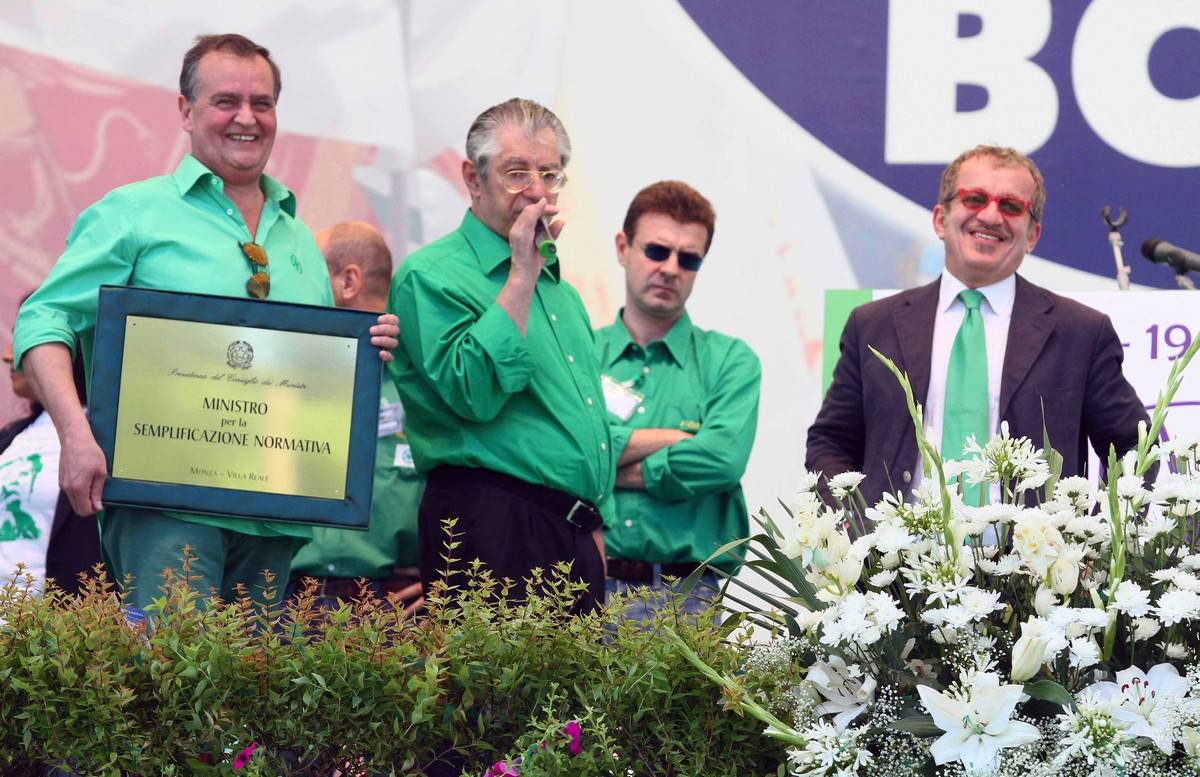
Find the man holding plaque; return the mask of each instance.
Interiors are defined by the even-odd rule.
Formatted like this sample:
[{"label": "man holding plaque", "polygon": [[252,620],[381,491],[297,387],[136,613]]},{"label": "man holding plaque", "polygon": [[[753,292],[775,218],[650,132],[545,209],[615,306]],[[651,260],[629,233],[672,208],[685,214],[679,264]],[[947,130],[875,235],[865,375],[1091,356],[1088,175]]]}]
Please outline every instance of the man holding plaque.
[{"label": "man holding plaque", "polygon": [[[369,528],[367,532],[314,526],[312,539],[299,550],[293,561],[293,588],[301,588],[303,576],[317,579],[316,597],[322,607],[335,607],[338,599],[347,600],[358,595],[360,577],[368,580],[368,588],[378,596],[394,595],[414,609],[418,606],[421,588],[417,565],[417,514],[425,479],[416,472],[405,428],[405,415],[393,381],[384,373],[381,387],[377,443]],[[381,233],[365,222],[349,222],[322,229],[315,237],[329,270],[335,303],[339,307],[375,312],[385,310],[392,273],[392,255]]]},{"label": "man holding plaque", "polygon": [[[107,466],[73,388],[70,363],[74,339],[78,335],[90,370],[100,284],[332,305],[328,271],[307,227],[295,219],[296,198],[289,190],[263,173],[275,139],[280,73],[266,49],[239,35],[201,36],[183,58],[178,105],[183,130],[190,136],[190,150],[173,173],[117,188],[81,214],[68,237],[67,247],[42,286],[21,308],[15,328],[15,360],[28,372],[56,426],[62,445],[60,481],[77,513],[91,515],[100,511]],[[101,547],[117,580],[133,577],[126,604],[141,609],[154,598],[163,569],[179,569],[184,545],[194,554],[188,577],[194,589],[232,599],[239,584],[261,599],[275,590],[263,584],[263,569],[272,572],[277,586],[285,584],[296,544],[311,533],[304,525],[113,506],[101,520]],[[372,330],[374,346],[394,348],[395,318],[382,316]]]},{"label": "man holding plaque", "polygon": [[[693,326],[685,307],[713,237],[715,214],[710,202],[686,183],[662,180],[644,188],[633,198],[615,241],[618,261],[625,273],[626,300],[614,323],[598,331],[603,386],[618,460],[615,493],[616,520],[607,536],[609,592],[623,593],[631,586],[649,586],[656,594],[630,607],[630,617],[640,619],[664,602],[662,576],[687,577],[722,545],[748,535],[747,509],[740,482],[755,438],[761,370],[757,356],[742,340]],[[697,613],[706,607],[716,583],[710,572],[703,586],[685,600],[685,609]],[[734,573],[739,559],[727,554],[716,561],[726,572]]]},{"label": "man holding plaque", "polygon": [[[468,131],[462,174],[472,202],[458,229],[409,256],[393,280],[388,308],[400,317],[400,343],[392,368],[407,414],[416,465],[428,478],[419,516],[420,574],[427,586],[440,578],[461,586],[463,570],[477,557],[496,575],[518,581],[557,562],[571,562],[570,578],[587,583],[588,591],[575,605],[584,611],[603,601],[604,571],[602,521],[597,505],[610,502],[615,466],[590,322],[577,292],[562,279],[553,241],[562,224],[547,225],[565,179],[571,143],[559,119],[545,107],[529,100],[513,99],[482,112]],[[454,519],[455,548],[448,550],[443,521]]]}]

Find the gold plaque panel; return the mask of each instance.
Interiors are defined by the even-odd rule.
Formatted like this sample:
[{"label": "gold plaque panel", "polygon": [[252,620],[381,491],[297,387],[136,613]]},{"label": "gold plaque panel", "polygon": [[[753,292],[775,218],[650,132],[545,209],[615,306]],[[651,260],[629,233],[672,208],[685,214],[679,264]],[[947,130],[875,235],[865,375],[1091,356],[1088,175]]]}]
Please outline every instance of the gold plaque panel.
[{"label": "gold plaque panel", "polygon": [[136,316],[127,316],[113,464],[115,478],[333,499],[344,497],[358,340],[351,338]]}]

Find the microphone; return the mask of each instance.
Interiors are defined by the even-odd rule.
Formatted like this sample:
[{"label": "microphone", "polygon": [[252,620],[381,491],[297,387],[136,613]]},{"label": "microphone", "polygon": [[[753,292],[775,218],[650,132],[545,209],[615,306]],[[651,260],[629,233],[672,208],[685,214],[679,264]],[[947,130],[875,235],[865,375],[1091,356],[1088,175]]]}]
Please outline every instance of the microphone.
[{"label": "microphone", "polygon": [[1200,272],[1200,254],[1183,249],[1162,240],[1150,239],[1144,242],[1142,246],[1142,254],[1152,262],[1169,265],[1178,274],[1182,274],[1188,271],[1195,271]]},{"label": "microphone", "polygon": [[549,228],[549,224],[545,216],[540,217],[535,225],[534,242],[540,255],[547,260],[556,257],[557,249],[556,243]]}]

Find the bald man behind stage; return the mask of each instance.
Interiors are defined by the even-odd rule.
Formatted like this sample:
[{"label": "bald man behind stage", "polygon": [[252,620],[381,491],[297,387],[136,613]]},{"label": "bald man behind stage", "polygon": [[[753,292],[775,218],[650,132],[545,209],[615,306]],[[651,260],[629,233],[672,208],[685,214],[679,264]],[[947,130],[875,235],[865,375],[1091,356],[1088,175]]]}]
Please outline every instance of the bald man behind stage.
[{"label": "bald man behind stage", "polygon": [[[385,372],[381,385],[378,436],[369,531],[317,527],[313,531],[313,538],[299,550],[293,561],[292,590],[297,590],[303,577],[317,578],[318,605],[335,608],[337,599],[349,600],[359,594],[358,578],[367,578],[368,588],[381,597],[393,594],[408,604],[410,611],[419,607],[420,588],[417,540],[417,513],[425,481],[415,470],[404,427],[404,413],[394,384]],[[328,267],[334,300],[338,307],[368,311],[384,311],[392,273],[392,256],[381,233],[366,222],[347,222],[328,227],[314,236]]]}]

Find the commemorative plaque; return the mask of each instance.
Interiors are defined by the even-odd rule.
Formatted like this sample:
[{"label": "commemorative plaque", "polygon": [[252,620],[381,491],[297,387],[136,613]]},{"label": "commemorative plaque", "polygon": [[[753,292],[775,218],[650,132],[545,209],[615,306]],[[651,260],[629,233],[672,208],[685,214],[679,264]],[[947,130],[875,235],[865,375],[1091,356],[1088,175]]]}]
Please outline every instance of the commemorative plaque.
[{"label": "commemorative plaque", "polygon": [[110,466],[103,501],[167,510],[362,528],[368,526],[382,364],[368,334],[376,314],[325,307],[119,287],[101,287],[93,364],[90,410],[91,426]]}]

